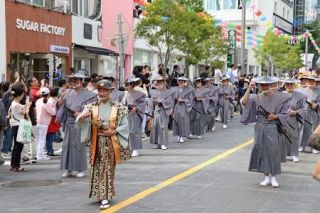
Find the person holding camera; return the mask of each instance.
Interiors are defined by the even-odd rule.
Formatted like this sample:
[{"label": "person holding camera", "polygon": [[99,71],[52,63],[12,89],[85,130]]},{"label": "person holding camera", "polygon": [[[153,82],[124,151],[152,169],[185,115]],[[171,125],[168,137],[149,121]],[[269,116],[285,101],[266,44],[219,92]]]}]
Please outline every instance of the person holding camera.
[{"label": "person holding camera", "polygon": [[48,127],[50,123],[52,116],[56,116],[56,100],[54,99],[49,99],[52,101],[48,102],[50,91],[47,87],[43,87],[40,89],[41,97],[36,102],[37,125],[38,132],[37,143],[37,160],[50,160],[50,158],[44,155],[44,150],[46,143],[46,139]]}]

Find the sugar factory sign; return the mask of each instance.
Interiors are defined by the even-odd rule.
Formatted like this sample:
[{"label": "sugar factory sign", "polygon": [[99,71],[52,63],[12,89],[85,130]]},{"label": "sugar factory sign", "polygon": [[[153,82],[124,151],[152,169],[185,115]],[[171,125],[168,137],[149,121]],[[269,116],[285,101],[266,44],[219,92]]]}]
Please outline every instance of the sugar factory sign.
[{"label": "sugar factory sign", "polygon": [[48,24],[41,23],[23,19],[17,18],[16,21],[16,27],[19,29],[24,30],[37,32],[55,35],[60,36],[64,36],[65,34],[65,27],[61,27]]}]

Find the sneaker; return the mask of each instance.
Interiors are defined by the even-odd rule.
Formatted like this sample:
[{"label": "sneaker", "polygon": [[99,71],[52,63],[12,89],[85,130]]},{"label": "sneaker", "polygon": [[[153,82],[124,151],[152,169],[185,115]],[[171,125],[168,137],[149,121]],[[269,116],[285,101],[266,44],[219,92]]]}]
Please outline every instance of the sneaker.
[{"label": "sneaker", "polygon": [[293,156],[292,158],[293,162],[299,162],[299,158],[297,156]]},{"label": "sneaker", "polygon": [[101,201],[100,209],[102,210],[107,209],[110,207],[110,204],[108,200],[105,200]]},{"label": "sneaker", "polygon": [[260,182],[260,186],[265,186],[263,187],[271,185],[270,178],[269,176],[265,176],[265,177],[264,181]]},{"label": "sneaker", "polygon": [[299,147],[298,151],[301,152],[303,151],[303,147]]},{"label": "sneaker", "polygon": [[195,136],[196,139],[201,139],[202,137],[202,135],[198,135],[200,136]]},{"label": "sneaker", "polygon": [[226,129],[227,127],[228,126],[224,124],[223,127],[223,129]]},{"label": "sneaker", "polygon": [[135,157],[139,156],[139,154],[137,150],[133,150],[132,153],[133,154],[130,156]]},{"label": "sneaker", "polygon": [[77,172],[79,173],[75,176],[78,178],[81,178],[85,176],[86,175],[82,172]]},{"label": "sneaker", "polygon": [[147,137],[145,133],[144,132],[141,136],[141,138],[146,138]]},{"label": "sneaker", "polygon": [[53,157],[58,156],[60,156],[54,153],[47,153],[47,156]]},{"label": "sneaker", "polygon": [[65,171],[62,176],[62,177],[66,178],[64,177],[72,177],[72,171]]},{"label": "sneaker", "polygon": [[62,151],[62,148],[58,149],[60,150],[54,151],[55,154],[60,155],[61,155]]},{"label": "sneaker", "polygon": [[161,146],[157,144],[154,148],[155,149],[160,149],[161,147]]},{"label": "sneaker", "polygon": [[212,129],[213,132],[215,129],[215,125]]},{"label": "sneaker", "polygon": [[179,141],[180,143],[184,143],[185,142],[183,138],[184,137],[180,137]]},{"label": "sneaker", "polygon": [[318,154],[320,152],[318,150],[314,149],[312,151],[313,154]]},{"label": "sneaker", "polygon": [[271,184],[273,188],[278,188],[279,187],[279,183],[277,182],[276,177],[271,177]]},{"label": "sneaker", "polygon": [[165,145],[161,145],[161,149],[163,150],[167,150],[167,147]]},{"label": "sneaker", "polygon": [[188,138],[193,139],[194,137],[194,135],[190,134]]},{"label": "sneaker", "polygon": [[37,158],[38,161],[47,161],[51,159],[52,158],[47,157],[43,157],[41,158]]}]

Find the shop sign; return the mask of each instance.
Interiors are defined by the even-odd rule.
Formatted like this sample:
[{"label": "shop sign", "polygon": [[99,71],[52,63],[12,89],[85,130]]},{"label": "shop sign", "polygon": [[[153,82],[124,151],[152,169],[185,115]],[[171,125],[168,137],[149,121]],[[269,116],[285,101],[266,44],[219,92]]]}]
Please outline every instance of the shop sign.
[{"label": "shop sign", "polygon": [[16,21],[16,28],[23,30],[30,31],[38,32],[42,33],[51,34],[59,36],[64,36],[66,28],[48,24],[41,23],[33,21],[17,18]]},{"label": "shop sign", "polygon": [[69,47],[59,46],[54,45],[50,45],[50,52],[58,53],[69,54]]},{"label": "shop sign", "polygon": [[236,47],[236,31],[234,30],[229,30],[228,33],[228,41],[229,45],[227,59],[227,65],[229,66],[233,64],[234,64],[235,53]]}]

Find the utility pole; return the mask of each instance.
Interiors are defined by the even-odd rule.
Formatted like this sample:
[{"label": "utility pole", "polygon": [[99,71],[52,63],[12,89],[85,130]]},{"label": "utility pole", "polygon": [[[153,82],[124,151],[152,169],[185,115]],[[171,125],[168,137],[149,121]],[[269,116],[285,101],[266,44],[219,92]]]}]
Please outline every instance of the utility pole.
[{"label": "utility pole", "polygon": [[246,26],[246,0],[241,0],[242,4],[242,13],[241,30],[242,35],[241,38],[241,73],[243,73],[249,74],[246,72],[245,63],[245,55],[246,51],[245,46]]},{"label": "utility pole", "polygon": [[308,45],[309,37],[308,37],[304,40],[306,41],[305,46],[305,70],[308,71]]},{"label": "utility pole", "polygon": [[125,56],[124,49],[124,45],[125,39],[123,35],[122,26],[123,22],[122,19],[122,15],[119,11],[118,16],[118,21],[117,19],[118,28],[118,37],[119,55],[119,59],[120,57],[119,64],[119,86],[123,84],[124,80],[124,60]]}]

